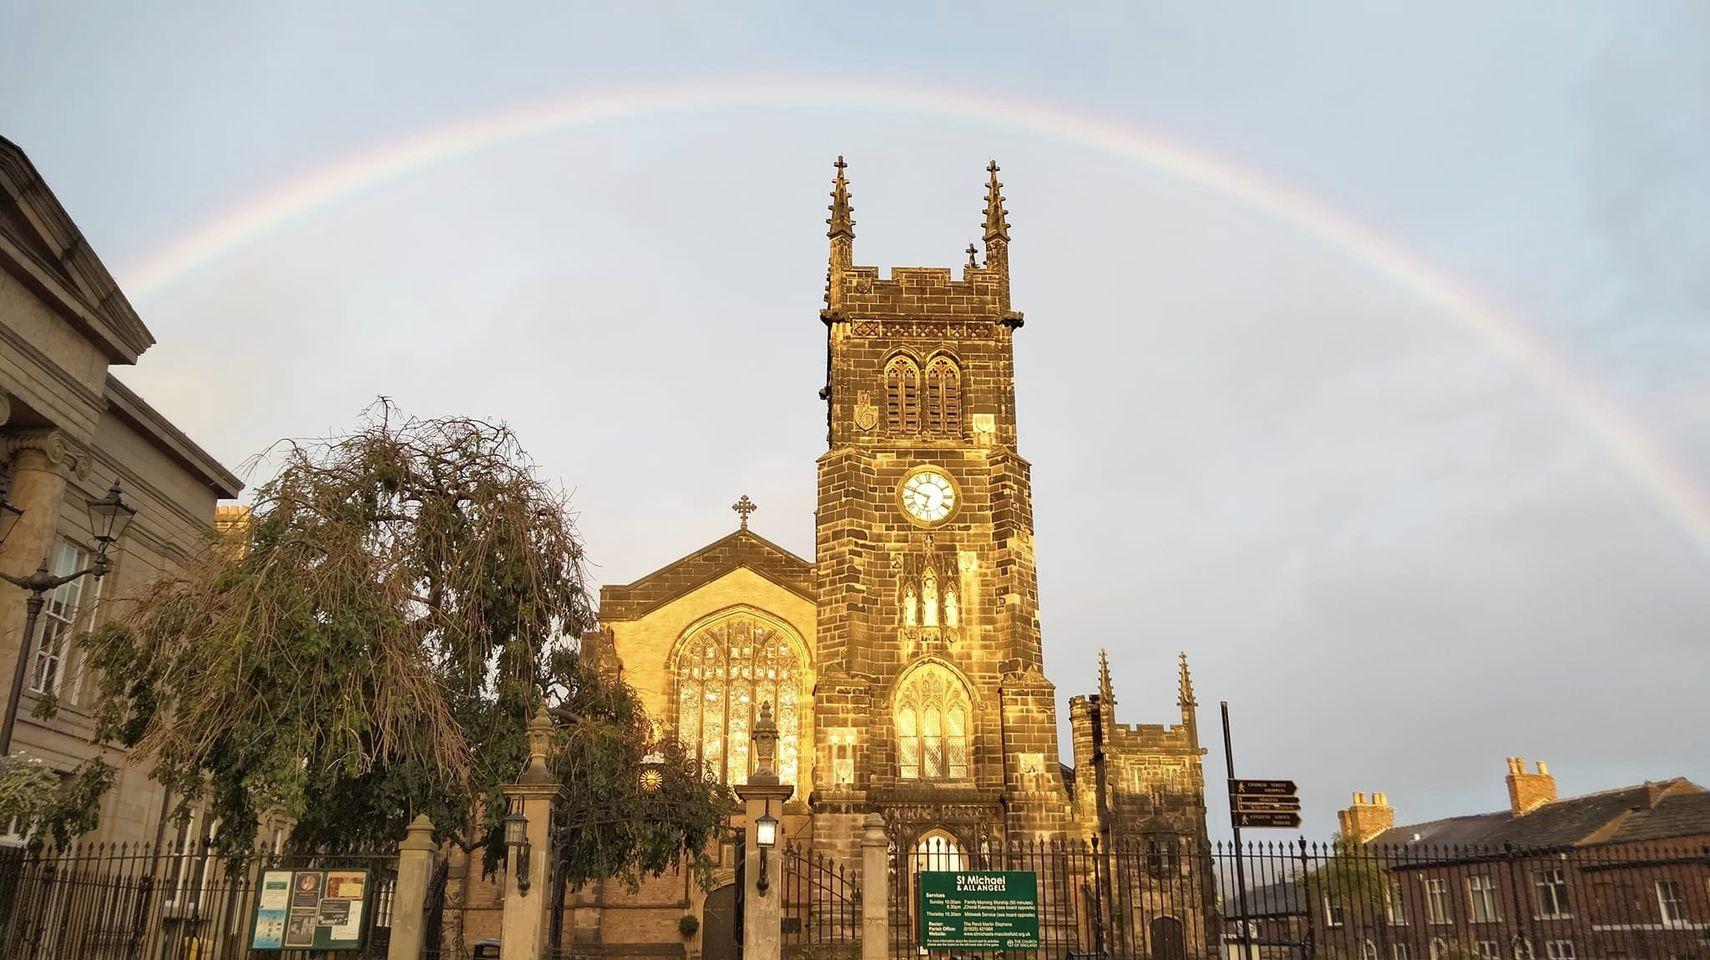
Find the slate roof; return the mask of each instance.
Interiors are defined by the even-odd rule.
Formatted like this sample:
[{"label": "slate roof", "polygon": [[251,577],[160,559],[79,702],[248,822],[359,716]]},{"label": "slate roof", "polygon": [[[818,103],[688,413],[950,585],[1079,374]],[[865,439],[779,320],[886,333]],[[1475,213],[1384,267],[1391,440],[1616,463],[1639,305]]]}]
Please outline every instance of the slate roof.
[{"label": "slate roof", "polygon": [[742,528],[686,556],[629,584],[603,586],[600,592],[600,619],[604,622],[633,620],[739,568],[746,568],[811,602],[816,599],[812,563],[769,541],[746,528]]},{"label": "slate roof", "polygon": [[1710,836],[1710,792],[1699,791],[1692,793],[1679,793],[1666,796],[1650,807],[1632,812],[1605,839],[1612,843],[1656,840],[1693,836]]},{"label": "slate roof", "polygon": [[1682,777],[1666,781],[1638,785],[1557,800],[1517,816],[1506,810],[1393,827],[1367,841],[1370,845],[1400,847],[1451,847],[1512,845],[1519,848],[1551,848],[1626,840],[1653,839],[1710,832],[1710,794]]},{"label": "slate roof", "polygon": [[1249,888],[1246,897],[1246,913],[1241,912],[1240,901],[1232,891],[1224,896],[1224,913],[1230,919],[1260,919],[1268,917],[1304,916],[1306,909],[1306,897],[1301,884],[1295,878]]}]

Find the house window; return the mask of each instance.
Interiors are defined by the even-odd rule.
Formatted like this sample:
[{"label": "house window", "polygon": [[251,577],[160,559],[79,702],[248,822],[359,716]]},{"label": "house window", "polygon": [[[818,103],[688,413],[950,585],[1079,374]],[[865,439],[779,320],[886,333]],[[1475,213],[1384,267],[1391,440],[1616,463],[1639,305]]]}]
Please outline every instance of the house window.
[{"label": "house window", "polygon": [[949,670],[938,663],[927,663],[910,674],[897,689],[893,716],[897,737],[899,778],[907,780],[967,779],[970,744],[971,703],[965,685]]},{"label": "house window", "polygon": [[1333,902],[1327,895],[1323,900],[1326,921],[1329,926],[1338,927],[1343,925],[1345,921],[1345,913],[1343,905]]},{"label": "house window", "polygon": [[1362,946],[1362,960],[1379,960],[1379,953],[1376,943],[1370,939],[1364,939]]},{"label": "house window", "polygon": [[1567,895],[1567,888],[1563,871],[1559,868],[1537,871],[1534,875],[1534,884],[1539,918],[1564,918],[1570,916]]},{"label": "house window", "polygon": [[1470,909],[1470,918],[1472,922],[1493,922],[1501,919],[1500,908],[1494,881],[1489,875],[1479,875],[1467,878],[1467,885]]},{"label": "house window", "polygon": [[1576,955],[1574,943],[1571,939],[1558,939],[1545,942],[1546,952],[1546,960],[1576,960]]},{"label": "house window", "polygon": [[[57,694],[65,674],[65,666],[70,640],[77,617],[85,578],[80,577],[46,594],[38,629],[38,639],[30,683],[31,691],[38,694]],[[86,551],[72,541],[62,538],[57,545],[49,571],[55,576],[65,576],[86,568],[88,556]]]},{"label": "house window", "polygon": [[1410,949],[1408,944],[1404,943],[1394,943],[1391,949],[1391,960],[1410,960]]},{"label": "house window", "polygon": [[1433,924],[1447,924],[1452,922],[1450,899],[1447,890],[1447,881],[1442,878],[1426,879],[1426,888],[1428,921]]},{"label": "house window", "polygon": [[1430,941],[1428,953],[1430,960],[1447,960],[1450,954],[1449,946],[1443,938],[1434,938]]},{"label": "house window", "polygon": [[678,736],[685,749],[721,783],[742,783],[752,771],[749,747],[753,728],[762,704],[770,702],[778,729],[776,769],[782,783],[796,783],[798,773],[801,664],[792,642],[770,624],[752,616],[735,614],[700,629],[687,640],[678,655],[676,673],[678,692]]},{"label": "house window", "polygon": [[1388,922],[1393,925],[1406,925],[1407,921],[1405,905],[1402,894],[1403,886],[1400,880],[1392,878],[1388,882],[1387,896],[1385,905]]},{"label": "house window", "polygon": [[1491,940],[1481,940],[1475,942],[1475,953],[1482,960],[1501,960],[1498,942]]},{"label": "house window", "polygon": [[1661,921],[1666,924],[1679,924],[1685,922],[1684,906],[1678,882],[1672,879],[1656,880],[1655,887]]}]

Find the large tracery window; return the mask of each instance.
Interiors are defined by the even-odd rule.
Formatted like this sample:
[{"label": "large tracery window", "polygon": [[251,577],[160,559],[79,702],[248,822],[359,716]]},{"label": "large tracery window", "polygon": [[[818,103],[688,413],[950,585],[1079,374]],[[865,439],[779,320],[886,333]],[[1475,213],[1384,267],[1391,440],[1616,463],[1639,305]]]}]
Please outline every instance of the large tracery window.
[{"label": "large tracery window", "polygon": [[776,768],[782,783],[797,783],[799,756],[799,696],[802,677],[800,660],[790,641],[773,625],[748,615],[729,616],[696,632],[681,648],[676,667],[678,698],[678,735],[683,745],[719,782],[744,783],[751,771],[750,739],[762,703],[771,702],[779,733]]},{"label": "large tracery window", "polygon": [[890,430],[911,433],[918,432],[920,428],[920,384],[919,369],[915,361],[905,356],[900,356],[891,360],[885,369],[886,403],[887,426]]},{"label": "large tracery window", "polygon": [[961,435],[962,429],[961,372],[955,361],[949,357],[941,355],[931,360],[926,371],[926,428],[929,433],[951,436]]},{"label": "large tracery window", "polygon": [[907,780],[966,779],[969,775],[972,709],[965,687],[955,675],[939,664],[929,663],[917,669],[905,681],[895,697],[894,720],[898,746],[899,778]]}]

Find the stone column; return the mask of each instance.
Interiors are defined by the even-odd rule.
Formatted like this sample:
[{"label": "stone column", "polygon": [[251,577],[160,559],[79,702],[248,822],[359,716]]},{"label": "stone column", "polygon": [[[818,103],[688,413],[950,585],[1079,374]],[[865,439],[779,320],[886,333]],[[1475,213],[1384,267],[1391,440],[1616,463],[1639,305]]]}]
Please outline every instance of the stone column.
[{"label": "stone column", "polygon": [[406,838],[399,845],[398,876],[394,887],[388,960],[421,960],[425,931],[426,897],[431,878],[436,847],[432,839],[432,823],[425,814],[419,814],[409,826]]},{"label": "stone column", "polygon": [[862,866],[861,960],[887,960],[889,952],[889,929],[888,902],[889,888],[887,839],[885,835],[883,817],[876,813],[869,813],[864,820],[864,832],[861,840]]},{"label": "stone column", "polygon": [[[749,838],[745,853],[744,927],[743,960],[779,960],[781,953],[782,850],[782,843],[770,850],[762,850],[756,841],[755,823],[764,815],[780,818],[782,807],[794,792],[793,786],[779,783],[774,761],[778,732],[772,716],[771,703],[762,703],[752,736],[757,767],[745,784],[735,787],[735,791],[744,802]],[[763,856],[766,863],[765,875],[767,887],[760,887]]]},{"label": "stone column", "polygon": [[[17,576],[28,576],[46,559],[50,563],[70,476],[87,472],[88,458],[79,445],[58,430],[20,433],[6,438],[5,447],[12,461],[12,476],[7,498],[24,511],[0,550],[0,569]],[[9,692],[9,682],[19,658],[32,653],[20,649],[25,618],[25,591],[0,581],[0,710],[4,709]]]},{"label": "stone column", "polygon": [[520,811],[526,818],[528,888],[525,892],[520,881],[523,870],[514,853],[508,851],[501,930],[502,954],[505,960],[543,960],[548,949],[551,912],[551,822],[557,805],[565,796],[565,790],[546,766],[553,727],[544,705],[529,725],[530,763],[516,782],[502,788],[511,811]]}]

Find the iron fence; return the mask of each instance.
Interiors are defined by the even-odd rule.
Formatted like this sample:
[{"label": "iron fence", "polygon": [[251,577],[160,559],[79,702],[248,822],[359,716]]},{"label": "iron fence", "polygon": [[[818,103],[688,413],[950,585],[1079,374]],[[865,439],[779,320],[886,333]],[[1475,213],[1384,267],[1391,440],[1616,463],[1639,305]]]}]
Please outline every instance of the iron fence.
[{"label": "iron fence", "polygon": [[1267,960],[1318,957],[1360,960],[1584,960],[1710,958],[1710,846],[1660,843],[1550,848],[1413,844],[1349,847],[1298,842],[1247,846],[1242,863],[1249,883],[1245,898],[1235,892],[1233,848],[1219,847],[1213,852],[1224,920],[1219,932],[1231,955]]},{"label": "iron fence", "polygon": [[861,933],[861,889],[859,881],[860,863],[829,857],[792,842],[783,849],[779,884],[781,940],[787,953],[800,953],[796,948],[812,945],[844,947],[851,956],[858,951]]},{"label": "iron fence", "polygon": [[[1139,838],[1108,843],[1045,840],[1014,842],[991,846],[975,856],[941,849],[893,850],[891,861],[889,907],[891,955],[898,958],[920,955],[919,875],[926,871],[961,870],[1031,871],[1035,876],[1040,946],[1036,951],[1009,951],[1041,957],[1199,957],[1207,954],[1215,906],[1204,849],[1189,850],[1174,836],[1167,838]],[[957,950],[956,957],[981,956],[981,952]]]},{"label": "iron fence", "polygon": [[[972,855],[945,849],[891,851],[888,893],[891,955],[896,958],[928,956],[920,942],[918,892],[922,870],[991,870],[1033,871],[1039,908],[1040,948],[1009,953],[1061,960],[1083,957],[1152,960],[1220,957],[1265,960],[1710,960],[1710,846],[1695,842],[1534,849],[1427,845],[1354,846],[1298,841],[1235,847],[1163,834],[1109,842],[1033,841],[994,846]],[[957,960],[981,956],[980,950],[932,954]],[[1235,883],[1238,860],[1248,882],[1244,893]],[[818,927],[803,933],[812,942]]]},{"label": "iron fence", "polygon": [[207,845],[95,844],[77,845],[62,851],[10,848],[0,855],[0,943],[8,960],[217,960],[254,957],[307,957],[306,951],[250,950],[252,927],[259,877],[269,869],[362,869],[370,872],[366,911],[361,920],[364,949],[356,957],[384,957],[389,939],[396,855],[363,850],[257,851],[230,858]]}]

